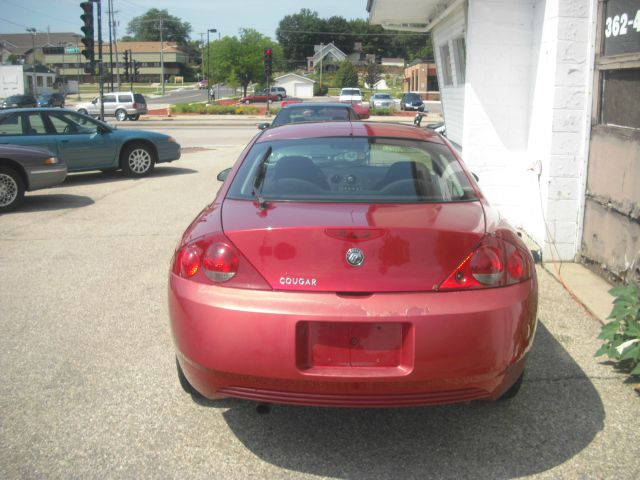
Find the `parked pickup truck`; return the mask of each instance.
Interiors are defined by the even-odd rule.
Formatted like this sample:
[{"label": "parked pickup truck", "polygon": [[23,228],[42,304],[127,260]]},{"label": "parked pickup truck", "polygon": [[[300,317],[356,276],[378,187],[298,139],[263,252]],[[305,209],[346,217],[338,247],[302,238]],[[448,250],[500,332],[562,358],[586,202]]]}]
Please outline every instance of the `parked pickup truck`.
[{"label": "parked pickup truck", "polygon": [[351,102],[353,101],[362,102],[363,98],[362,91],[358,88],[342,88],[339,99],[340,102]]}]

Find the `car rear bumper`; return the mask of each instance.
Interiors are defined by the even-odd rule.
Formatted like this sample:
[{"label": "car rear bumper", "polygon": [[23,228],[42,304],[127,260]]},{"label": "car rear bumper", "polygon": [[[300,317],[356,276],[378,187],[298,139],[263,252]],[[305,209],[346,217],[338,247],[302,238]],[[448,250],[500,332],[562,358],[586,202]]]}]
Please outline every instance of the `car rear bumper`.
[{"label": "car rear bumper", "polygon": [[466,292],[377,294],[366,297],[345,297],[329,293],[250,291],[197,284],[171,274],[169,289],[171,325],[180,363],[191,384],[207,398],[226,396],[269,402],[311,405],[374,407],[451,403],[480,399],[496,399],[512,385],[524,369],[525,356],[531,345],[536,325],[537,289],[535,280],[505,288]]},{"label": "car rear bumper", "polygon": [[57,185],[63,182],[67,175],[67,165],[55,165],[57,166],[32,168],[27,170],[28,186],[28,191],[32,191],[50,187]]}]

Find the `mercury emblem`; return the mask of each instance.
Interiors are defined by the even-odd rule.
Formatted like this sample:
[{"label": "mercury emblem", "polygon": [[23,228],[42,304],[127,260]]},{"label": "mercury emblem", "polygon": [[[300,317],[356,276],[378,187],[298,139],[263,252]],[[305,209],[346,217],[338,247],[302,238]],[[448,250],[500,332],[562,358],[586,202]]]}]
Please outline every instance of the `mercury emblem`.
[{"label": "mercury emblem", "polygon": [[360,266],[364,263],[365,257],[364,253],[361,249],[357,248],[352,248],[347,251],[346,256],[347,261],[350,265],[355,266]]}]

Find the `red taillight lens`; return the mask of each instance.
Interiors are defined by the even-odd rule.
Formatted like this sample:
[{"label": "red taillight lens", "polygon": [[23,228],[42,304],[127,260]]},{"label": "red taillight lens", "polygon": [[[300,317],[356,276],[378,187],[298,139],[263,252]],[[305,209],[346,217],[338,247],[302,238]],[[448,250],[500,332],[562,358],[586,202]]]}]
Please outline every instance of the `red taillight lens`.
[{"label": "red taillight lens", "polygon": [[488,246],[481,246],[476,250],[471,259],[470,266],[472,276],[479,282],[486,285],[494,285],[499,282],[503,275],[504,266],[501,257],[501,253],[496,247]]},{"label": "red taillight lens", "polygon": [[232,279],[237,274],[239,262],[238,257],[230,246],[224,243],[215,243],[208,248],[202,262],[206,276],[214,282],[225,282]]},{"label": "red taillight lens", "polygon": [[176,252],[172,267],[172,273],[182,278],[209,285],[213,284],[237,288],[264,290],[271,290],[270,286],[243,255],[232,245],[224,235],[220,234],[208,238],[199,240],[184,246]]},{"label": "red taillight lens", "polygon": [[530,256],[505,240],[490,236],[484,238],[476,249],[470,254],[465,259],[443,283],[439,286],[438,290],[461,290],[507,286],[530,279],[533,268],[533,262]]},{"label": "red taillight lens", "polygon": [[197,274],[200,267],[200,263],[201,257],[199,249],[195,245],[191,245],[181,251],[178,260],[180,264],[179,273],[185,278],[190,278]]}]

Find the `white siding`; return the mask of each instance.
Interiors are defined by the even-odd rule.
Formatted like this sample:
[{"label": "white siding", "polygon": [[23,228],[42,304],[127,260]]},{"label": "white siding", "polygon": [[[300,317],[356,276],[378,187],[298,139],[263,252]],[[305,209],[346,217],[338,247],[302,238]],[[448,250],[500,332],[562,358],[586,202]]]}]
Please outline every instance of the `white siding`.
[{"label": "white siding", "polygon": [[[458,84],[458,78],[453,63],[454,58],[452,41],[457,38],[465,36],[465,12],[461,6],[433,29],[433,43],[443,108],[448,138],[455,143],[461,146],[463,139],[463,128],[465,93],[465,83]],[[451,50],[451,67],[453,74],[453,86],[446,86],[442,74],[444,70],[440,49],[445,43]]]}]

